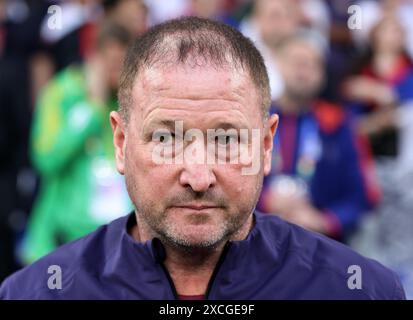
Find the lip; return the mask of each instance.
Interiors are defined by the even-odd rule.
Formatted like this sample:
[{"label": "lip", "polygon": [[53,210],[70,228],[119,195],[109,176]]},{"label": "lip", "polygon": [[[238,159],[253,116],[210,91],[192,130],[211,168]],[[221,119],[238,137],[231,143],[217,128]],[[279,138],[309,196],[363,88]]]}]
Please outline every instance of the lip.
[{"label": "lip", "polygon": [[188,209],[202,211],[200,210],[212,209],[219,208],[218,206],[210,205],[183,205],[181,206],[174,206],[174,208],[177,208]]}]

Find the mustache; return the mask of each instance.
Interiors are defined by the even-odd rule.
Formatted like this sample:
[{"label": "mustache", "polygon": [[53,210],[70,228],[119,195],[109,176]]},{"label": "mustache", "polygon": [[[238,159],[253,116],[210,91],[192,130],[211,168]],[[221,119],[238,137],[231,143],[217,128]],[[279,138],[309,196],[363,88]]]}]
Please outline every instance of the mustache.
[{"label": "mustache", "polygon": [[179,206],[184,206],[194,202],[211,205],[218,207],[227,207],[227,200],[222,196],[217,194],[215,191],[209,190],[205,192],[198,192],[194,191],[190,188],[189,188],[176,195],[170,197],[165,201],[166,207]]}]

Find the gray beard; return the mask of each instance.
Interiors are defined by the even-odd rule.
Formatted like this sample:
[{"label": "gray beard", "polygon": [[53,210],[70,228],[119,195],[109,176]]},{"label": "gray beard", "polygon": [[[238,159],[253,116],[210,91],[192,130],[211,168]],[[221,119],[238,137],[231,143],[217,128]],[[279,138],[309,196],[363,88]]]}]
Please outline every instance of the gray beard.
[{"label": "gray beard", "polygon": [[216,236],[207,240],[201,241],[195,243],[191,242],[184,238],[179,236],[178,232],[175,230],[173,225],[169,225],[165,223],[166,217],[165,213],[154,215],[152,210],[140,207],[142,208],[137,209],[138,219],[146,225],[153,232],[154,236],[160,239],[164,243],[185,252],[192,252],[195,250],[199,250],[214,249],[221,244],[229,240],[242,226],[244,222],[243,219],[244,215],[231,216],[226,219],[224,225],[221,226],[221,230],[216,235]]}]

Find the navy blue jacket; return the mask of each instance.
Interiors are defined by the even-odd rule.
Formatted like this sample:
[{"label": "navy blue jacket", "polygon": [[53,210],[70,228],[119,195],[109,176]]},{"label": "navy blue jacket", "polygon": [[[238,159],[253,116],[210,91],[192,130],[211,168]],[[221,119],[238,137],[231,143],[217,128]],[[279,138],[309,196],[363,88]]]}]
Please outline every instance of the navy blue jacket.
[{"label": "navy blue jacket", "polygon": [[[400,283],[395,274],[375,261],[364,258],[347,247],[335,241],[288,223],[274,216],[255,212],[255,226],[245,240],[228,242],[211,279],[206,294],[207,299],[405,299],[405,295]],[[100,228],[87,236],[63,246],[52,253],[6,279],[0,289],[0,298],[5,299],[176,299],[176,293],[163,264],[164,248],[158,239],[138,244],[127,232],[128,228],[137,221],[133,213]],[[51,265],[60,266],[62,273],[61,289],[48,289],[48,279],[51,275],[48,270]],[[348,282],[353,273],[348,273],[349,267],[353,265],[359,266],[361,271],[361,289],[349,289]]]}]

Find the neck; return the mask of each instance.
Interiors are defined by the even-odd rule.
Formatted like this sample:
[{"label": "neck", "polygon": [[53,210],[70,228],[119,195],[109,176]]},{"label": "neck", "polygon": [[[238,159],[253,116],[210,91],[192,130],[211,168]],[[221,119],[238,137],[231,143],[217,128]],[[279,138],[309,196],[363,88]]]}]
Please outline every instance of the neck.
[{"label": "neck", "polygon": [[[224,249],[227,240],[238,241],[244,240],[248,235],[253,226],[253,215],[251,214],[239,230],[228,239],[225,239],[212,248],[181,248],[175,245],[170,244],[165,241],[162,242],[165,248],[166,254],[166,258],[164,264],[172,279],[175,287],[179,295],[204,295],[206,291],[213,272]],[[139,242],[145,242],[159,236],[148,227],[142,219],[138,219],[138,214],[136,214],[138,223],[132,228],[131,233],[132,237]]]},{"label": "neck", "polygon": [[169,272],[176,288],[177,292],[181,295],[201,295],[205,294],[213,272],[223,251],[225,243],[221,243],[213,249],[195,250],[185,252],[172,246],[165,245],[167,256],[165,262],[165,266]]}]

